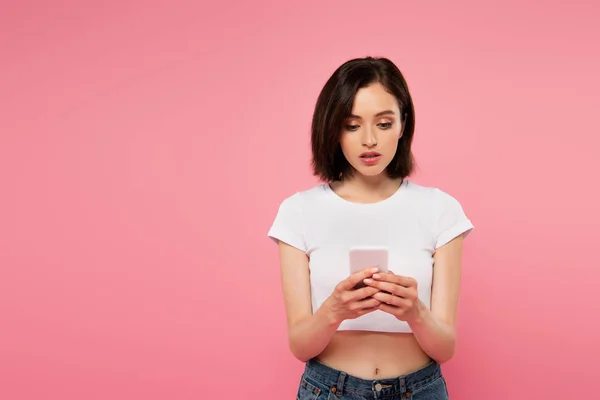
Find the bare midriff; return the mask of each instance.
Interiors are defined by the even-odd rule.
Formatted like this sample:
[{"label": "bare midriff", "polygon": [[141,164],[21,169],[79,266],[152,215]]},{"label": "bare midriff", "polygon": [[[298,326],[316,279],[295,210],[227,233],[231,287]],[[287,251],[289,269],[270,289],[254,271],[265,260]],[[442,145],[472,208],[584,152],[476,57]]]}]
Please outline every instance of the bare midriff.
[{"label": "bare midriff", "polygon": [[351,375],[364,379],[380,379],[397,377],[420,369],[431,362],[431,358],[423,351],[412,333],[393,333],[358,331],[338,331],[334,335],[327,347],[317,358],[318,361],[328,366],[345,372]]}]

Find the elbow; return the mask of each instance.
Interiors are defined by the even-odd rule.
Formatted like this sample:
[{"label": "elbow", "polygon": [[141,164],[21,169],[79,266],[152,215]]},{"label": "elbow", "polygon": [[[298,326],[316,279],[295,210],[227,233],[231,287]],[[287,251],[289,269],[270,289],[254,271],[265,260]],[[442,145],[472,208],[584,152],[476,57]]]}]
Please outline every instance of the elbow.
[{"label": "elbow", "polygon": [[293,356],[301,362],[305,363],[318,355],[318,348],[315,347],[314,341],[307,338],[300,331],[291,329],[288,338],[288,347]]},{"label": "elbow", "polygon": [[438,345],[434,352],[436,357],[431,357],[439,364],[445,363],[452,359],[455,353],[456,347],[456,330],[453,324],[443,323],[444,331],[443,339],[438,342]]},{"label": "elbow", "polygon": [[453,348],[440,354],[435,357],[431,357],[439,364],[443,364],[451,360],[454,355],[454,350]]},{"label": "elbow", "polygon": [[294,357],[301,362],[304,363],[308,362],[311,358],[312,357],[307,357],[306,355],[302,354],[297,354],[293,353]]},{"label": "elbow", "polygon": [[439,348],[439,351],[436,352],[435,356],[430,357],[439,364],[443,364],[447,362],[452,359],[455,353],[456,345],[454,335],[445,345]]},{"label": "elbow", "polygon": [[297,343],[291,339],[290,338],[288,346],[290,351],[295,358],[304,363],[305,363],[313,357],[308,353],[306,348],[301,343]]}]

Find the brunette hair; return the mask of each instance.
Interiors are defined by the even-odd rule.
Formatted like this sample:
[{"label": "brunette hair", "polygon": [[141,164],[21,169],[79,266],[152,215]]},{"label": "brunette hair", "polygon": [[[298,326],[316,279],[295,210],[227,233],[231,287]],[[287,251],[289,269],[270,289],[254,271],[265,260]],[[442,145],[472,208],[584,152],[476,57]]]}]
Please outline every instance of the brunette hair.
[{"label": "brunette hair", "polygon": [[415,163],[411,148],[414,133],[415,119],[413,102],[405,79],[398,67],[391,61],[386,58],[365,57],[352,59],[339,66],[325,84],[317,99],[313,115],[311,129],[312,164],[313,174],[326,182],[337,181],[352,175],[353,169],[346,159],[341,149],[340,140],[345,120],[350,116],[355,96],[358,90],[374,83],[380,83],[397,99],[401,115],[401,120],[404,126],[403,134],[399,141],[396,153],[386,170],[389,177],[394,178],[404,178],[410,175],[413,170]]}]

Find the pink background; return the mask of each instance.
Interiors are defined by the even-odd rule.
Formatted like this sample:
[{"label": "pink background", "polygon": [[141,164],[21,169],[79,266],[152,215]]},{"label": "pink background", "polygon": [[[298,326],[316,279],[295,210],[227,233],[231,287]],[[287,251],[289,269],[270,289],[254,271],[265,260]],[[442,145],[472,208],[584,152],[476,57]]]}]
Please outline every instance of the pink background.
[{"label": "pink background", "polygon": [[592,399],[598,397],[599,317],[598,205],[600,72],[598,6],[576,1],[562,7],[558,2],[374,2],[213,2],[79,2],[3,1],[0,10],[0,332],[0,398],[4,400],[55,399],[293,399],[303,365],[288,352],[276,248],[265,236],[282,198],[316,183],[309,171],[309,125],[313,104],[323,83],[338,65],[354,56],[385,55],[397,63],[406,75],[416,103],[417,128],[414,148],[420,168],[413,181],[440,187],[458,198],[477,228],[466,244],[458,348],[455,358],[444,366],[452,399]]}]

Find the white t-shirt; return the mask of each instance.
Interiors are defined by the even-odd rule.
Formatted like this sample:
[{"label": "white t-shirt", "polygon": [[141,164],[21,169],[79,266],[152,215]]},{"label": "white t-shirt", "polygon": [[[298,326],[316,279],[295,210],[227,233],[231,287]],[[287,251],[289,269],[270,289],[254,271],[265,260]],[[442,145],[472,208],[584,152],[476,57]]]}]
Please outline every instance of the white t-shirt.
[{"label": "white t-shirt", "polygon": [[[353,247],[370,246],[387,247],[389,252],[388,266],[395,274],[412,277],[417,280],[419,297],[429,309],[430,304],[433,264],[433,254],[436,249],[462,234],[466,237],[474,228],[456,199],[437,188],[421,186],[405,178],[399,189],[390,197],[380,202],[365,204],[350,202],[337,195],[328,184],[324,183],[307,190],[298,192],[284,200],[267,235],[276,242],[280,240],[303,251],[309,258],[312,311],[316,311],[331,294],[338,283],[349,276],[349,250]],[[390,332],[412,332],[408,324],[381,310],[377,310],[355,319],[343,321],[337,330],[360,330]]]}]

